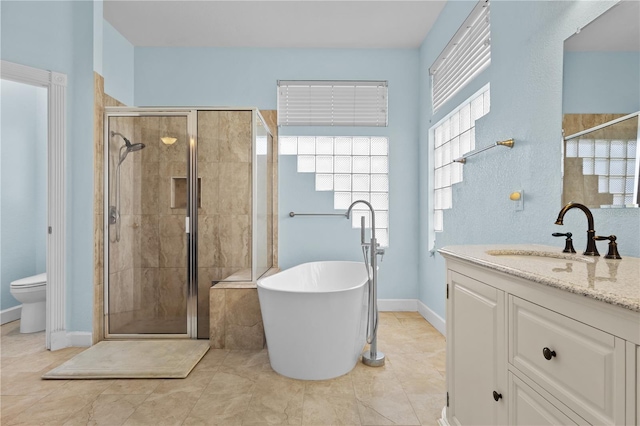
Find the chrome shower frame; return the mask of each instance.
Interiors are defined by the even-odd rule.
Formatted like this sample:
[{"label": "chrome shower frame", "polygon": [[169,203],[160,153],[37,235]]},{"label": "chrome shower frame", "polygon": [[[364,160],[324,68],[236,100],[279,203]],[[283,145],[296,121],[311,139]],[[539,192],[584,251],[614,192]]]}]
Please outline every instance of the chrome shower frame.
[{"label": "chrome shower frame", "polygon": [[[179,108],[137,107],[105,107],[103,136],[104,146],[103,203],[104,207],[103,226],[104,237],[103,276],[103,289],[104,305],[103,314],[104,334],[106,339],[164,339],[187,338],[196,339],[198,331],[198,235],[198,150],[197,117],[198,111],[252,111],[252,156],[255,160],[257,131],[256,124],[259,119],[269,135],[273,135],[258,109],[251,107],[193,107]],[[109,189],[109,118],[114,117],[184,117],[187,121],[187,132],[189,147],[187,154],[187,176],[188,200],[185,219],[186,225],[188,259],[187,260],[187,326],[186,333],[166,334],[113,334],[109,332],[109,238],[108,240],[110,222]],[[257,228],[256,192],[257,184],[257,160],[252,162],[252,181],[251,204],[252,230]],[[252,272],[252,280],[257,280],[257,232],[252,232],[251,240]]]},{"label": "chrome shower frame", "polygon": [[[187,154],[187,186],[189,190],[189,202],[187,206],[186,220],[187,248],[188,253],[187,266],[189,273],[187,277],[187,322],[186,333],[159,333],[155,334],[135,333],[128,334],[122,333],[114,334],[109,331],[109,238],[104,238],[104,259],[103,263],[104,303],[103,315],[105,339],[154,339],[197,338],[197,243],[194,237],[197,233],[197,215],[191,215],[194,202],[197,210],[197,197],[192,197],[193,176],[197,176],[197,164],[192,162],[197,156],[197,111],[190,109],[178,109],[123,107],[105,107],[104,122],[104,159],[105,163],[103,183],[104,203],[104,236],[109,236],[110,217],[109,194],[109,139],[110,135],[109,124],[109,118],[114,117],[184,117],[187,121],[187,132],[190,145]],[[197,187],[194,191],[197,195]]]}]

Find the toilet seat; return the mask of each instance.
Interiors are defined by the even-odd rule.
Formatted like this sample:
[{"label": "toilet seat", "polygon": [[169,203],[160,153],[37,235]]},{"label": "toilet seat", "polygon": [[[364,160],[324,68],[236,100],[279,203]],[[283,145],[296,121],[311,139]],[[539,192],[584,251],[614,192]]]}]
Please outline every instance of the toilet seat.
[{"label": "toilet seat", "polygon": [[46,272],[40,274],[24,278],[11,282],[10,288],[15,289],[24,289],[38,287],[46,286],[47,276]]}]

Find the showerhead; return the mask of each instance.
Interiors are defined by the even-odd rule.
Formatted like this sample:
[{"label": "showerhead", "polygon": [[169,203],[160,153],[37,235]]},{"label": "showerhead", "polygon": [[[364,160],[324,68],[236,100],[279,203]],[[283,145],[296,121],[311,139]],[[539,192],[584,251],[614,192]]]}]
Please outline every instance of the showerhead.
[{"label": "showerhead", "polygon": [[129,152],[138,151],[144,148],[145,148],[145,144],[141,143],[134,143],[136,144],[131,144],[128,146],[127,147],[127,151]]},{"label": "showerhead", "polygon": [[[119,166],[124,160],[130,152],[138,151],[145,148],[145,144],[141,143],[137,143],[133,144],[125,136],[118,132],[111,131],[110,133],[112,137],[117,135],[121,137],[125,141],[125,145],[120,148],[120,155]],[[127,149],[123,152],[123,148]]]}]

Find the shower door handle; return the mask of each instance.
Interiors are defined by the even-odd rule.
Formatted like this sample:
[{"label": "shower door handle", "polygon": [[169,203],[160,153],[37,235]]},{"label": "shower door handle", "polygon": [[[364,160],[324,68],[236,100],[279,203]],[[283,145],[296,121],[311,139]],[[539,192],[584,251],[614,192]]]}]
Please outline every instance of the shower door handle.
[{"label": "shower door handle", "polygon": [[112,225],[117,223],[118,215],[118,214],[117,210],[115,206],[110,206],[109,209],[109,224],[111,224]]},{"label": "shower door handle", "polygon": [[189,234],[190,232],[190,217],[186,216],[188,217],[185,217],[185,233]]}]

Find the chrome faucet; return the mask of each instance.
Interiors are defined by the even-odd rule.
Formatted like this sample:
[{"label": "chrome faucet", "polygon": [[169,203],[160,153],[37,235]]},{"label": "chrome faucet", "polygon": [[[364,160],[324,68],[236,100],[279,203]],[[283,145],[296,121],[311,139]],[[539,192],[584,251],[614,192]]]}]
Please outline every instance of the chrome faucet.
[{"label": "chrome faucet", "polygon": [[560,211],[557,219],[555,223],[557,225],[563,225],[563,219],[566,212],[574,208],[578,208],[584,212],[587,218],[588,223],[587,238],[587,246],[584,255],[595,256],[600,256],[597,249],[594,237],[596,236],[594,228],[594,221],[593,216],[591,212],[585,205],[578,203],[570,202],[563,207]]},{"label": "chrome faucet", "polygon": [[[361,245],[370,247],[372,250],[372,255],[379,255],[384,256],[386,250],[379,248],[375,234],[375,212],[372,206],[369,202],[362,200],[355,200],[349,207],[345,215],[347,219],[349,219],[353,208],[356,204],[361,203],[365,204],[371,212],[371,243],[365,243],[364,221],[365,217],[362,217],[361,232]],[[375,244],[375,247],[372,245]]]},{"label": "chrome faucet", "polygon": [[[377,297],[377,255],[384,256],[385,250],[380,248],[375,236],[375,212],[372,206],[369,202],[362,200],[355,200],[349,207],[345,215],[349,220],[353,208],[356,204],[361,203],[365,204],[371,212],[371,238],[369,243],[365,242],[365,217],[361,218],[361,244],[367,261],[367,253],[369,250],[370,258],[370,267],[372,276],[370,281],[368,322],[367,333],[367,341],[370,345],[370,349],[362,354],[362,362],[366,365],[374,367],[384,366],[385,360],[385,355],[381,352],[377,352],[377,330],[378,320]],[[367,272],[369,272],[369,266],[365,264],[367,267]]]}]

